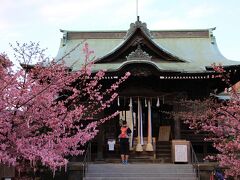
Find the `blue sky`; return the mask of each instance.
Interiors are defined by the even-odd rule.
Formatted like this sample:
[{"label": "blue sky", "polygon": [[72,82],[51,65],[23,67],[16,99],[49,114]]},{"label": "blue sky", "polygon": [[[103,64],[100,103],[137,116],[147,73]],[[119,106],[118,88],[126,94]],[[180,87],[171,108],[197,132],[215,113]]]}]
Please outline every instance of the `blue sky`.
[{"label": "blue sky", "polygon": [[[9,44],[18,41],[22,43],[31,41],[40,42],[41,48],[48,48],[47,54],[53,58],[57,53],[62,35],[58,29],[75,30],[128,30],[130,22],[136,22],[136,0],[1,0],[0,13],[0,52],[7,52],[11,58],[13,53],[10,49]],[[140,20],[146,22],[150,30],[175,29],[203,29],[215,27],[217,29],[213,32],[216,37],[217,43],[222,54],[229,59],[240,61],[240,23],[239,19],[240,15],[240,0],[138,0]]]}]

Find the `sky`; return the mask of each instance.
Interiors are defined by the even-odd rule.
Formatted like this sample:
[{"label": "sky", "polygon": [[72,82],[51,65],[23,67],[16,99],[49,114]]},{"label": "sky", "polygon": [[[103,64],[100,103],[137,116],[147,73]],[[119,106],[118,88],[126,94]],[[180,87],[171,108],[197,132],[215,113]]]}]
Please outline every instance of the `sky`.
[{"label": "sky", "polygon": [[229,59],[240,61],[240,1],[238,0],[0,0],[1,4],[0,9],[0,52],[6,52],[13,59],[13,52],[10,47],[9,43],[13,44],[17,41],[21,43],[27,43],[31,41],[36,42],[40,42],[41,48],[48,48],[47,55],[51,57],[56,57],[62,35],[59,29],[80,31],[91,30],[128,30],[130,23],[135,22],[137,13],[136,2],[138,1],[138,14],[142,22],[146,22],[149,30],[184,29],[206,29],[216,27],[216,30],[213,32],[216,38],[218,46],[222,54]]}]

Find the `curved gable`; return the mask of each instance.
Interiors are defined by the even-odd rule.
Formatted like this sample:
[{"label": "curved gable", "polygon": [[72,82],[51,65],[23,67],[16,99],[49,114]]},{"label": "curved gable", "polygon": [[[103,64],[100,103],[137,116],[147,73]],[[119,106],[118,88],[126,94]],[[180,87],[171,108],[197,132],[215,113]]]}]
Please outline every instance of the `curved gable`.
[{"label": "curved gable", "polygon": [[186,61],[172,54],[163,48],[158,45],[152,40],[152,36],[150,32],[146,27],[146,24],[141,22],[142,21],[136,21],[135,24],[131,24],[130,26],[131,26],[127,33],[123,42],[112,51],[110,52],[104,56],[96,60],[95,63],[99,64],[100,63],[106,63],[123,62],[129,60],[152,60],[156,62],[159,61],[165,61],[170,62],[168,61],[177,62],[186,62]]}]

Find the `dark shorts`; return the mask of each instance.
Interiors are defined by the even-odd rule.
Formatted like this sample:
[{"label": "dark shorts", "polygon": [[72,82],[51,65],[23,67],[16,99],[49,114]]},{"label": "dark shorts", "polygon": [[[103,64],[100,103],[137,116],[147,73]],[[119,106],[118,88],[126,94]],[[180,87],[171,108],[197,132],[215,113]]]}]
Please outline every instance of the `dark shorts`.
[{"label": "dark shorts", "polygon": [[129,155],[129,142],[128,138],[120,138],[120,154]]}]

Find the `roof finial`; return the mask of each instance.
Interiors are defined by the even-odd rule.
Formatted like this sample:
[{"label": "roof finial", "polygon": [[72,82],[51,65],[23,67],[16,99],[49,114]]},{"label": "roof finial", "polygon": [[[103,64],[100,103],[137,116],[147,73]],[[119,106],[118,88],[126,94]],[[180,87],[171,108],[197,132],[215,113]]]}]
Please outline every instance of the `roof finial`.
[{"label": "roof finial", "polygon": [[139,21],[138,8],[138,0],[136,0],[136,11],[137,21]]}]

